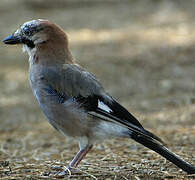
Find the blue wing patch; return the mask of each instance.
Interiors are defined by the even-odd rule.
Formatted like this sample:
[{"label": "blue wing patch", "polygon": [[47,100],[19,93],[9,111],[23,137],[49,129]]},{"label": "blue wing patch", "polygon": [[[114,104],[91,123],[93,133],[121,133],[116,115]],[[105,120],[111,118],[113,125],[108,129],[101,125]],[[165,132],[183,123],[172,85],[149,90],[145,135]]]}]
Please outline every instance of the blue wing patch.
[{"label": "blue wing patch", "polygon": [[44,88],[44,89],[48,94],[49,95],[55,98],[58,103],[60,104],[64,103],[68,98],[69,100],[69,96],[66,95],[66,93],[60,93],[56,90],[54,89],[50,86],[46,87],[48,88]]}]

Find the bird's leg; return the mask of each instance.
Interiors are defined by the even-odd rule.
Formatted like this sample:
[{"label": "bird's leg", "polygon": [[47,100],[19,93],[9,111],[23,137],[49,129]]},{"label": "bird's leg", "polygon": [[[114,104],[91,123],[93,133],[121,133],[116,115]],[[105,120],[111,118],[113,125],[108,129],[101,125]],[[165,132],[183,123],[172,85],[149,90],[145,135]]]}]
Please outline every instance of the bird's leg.
[{"label": "bird's leg", "polygon": [[72,167],[76,168],[80,162],[92,148],[94,146],[92,145],[86,145],[85,148],[80,150],[76,155],[72,161],[70,162],[69,167],[71,168]]},{"label": "bird's leg", "polygon": [[63,177],[67,174],[70,174],[74,169],[75,168],[76,168],[81,161],[91,149],[92,149],[93,145],[88,145],[90,144],[86,145],[82,150],[81,148],[77,154],[76,154],[74,158],[70,163],[66,170],[65,170],[61,172],[56,175],[58,177]]}]

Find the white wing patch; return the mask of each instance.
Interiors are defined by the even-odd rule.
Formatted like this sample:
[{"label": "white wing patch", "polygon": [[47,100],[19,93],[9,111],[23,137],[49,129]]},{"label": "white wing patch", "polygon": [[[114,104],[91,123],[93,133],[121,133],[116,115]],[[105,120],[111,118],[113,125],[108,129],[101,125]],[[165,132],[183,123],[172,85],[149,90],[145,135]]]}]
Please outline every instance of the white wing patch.
[{"label": "white wing patch", "polygon": [[98,108],[99,108],[109,113],[113,111],[107,106],[107,105],[102,102],[103,101],[98,100]]}]

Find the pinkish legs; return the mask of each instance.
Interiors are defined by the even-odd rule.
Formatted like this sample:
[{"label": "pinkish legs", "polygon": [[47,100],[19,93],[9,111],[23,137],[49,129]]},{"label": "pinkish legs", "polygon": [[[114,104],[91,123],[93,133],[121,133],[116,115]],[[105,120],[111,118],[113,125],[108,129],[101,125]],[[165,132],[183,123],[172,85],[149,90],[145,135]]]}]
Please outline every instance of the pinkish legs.
[{"label": "pinkish legs", "polygon": [[91,149],[92,149],[93,145],[86,145],[82,150],[81,148],[77,154],[76,154],[74,158],[70,163],[66,170],[63,171],[56,174],[56,177],[63,177],[67,174],[71,174],[72,171],[73,173],[73,169],[76,168],[81,161]]}]

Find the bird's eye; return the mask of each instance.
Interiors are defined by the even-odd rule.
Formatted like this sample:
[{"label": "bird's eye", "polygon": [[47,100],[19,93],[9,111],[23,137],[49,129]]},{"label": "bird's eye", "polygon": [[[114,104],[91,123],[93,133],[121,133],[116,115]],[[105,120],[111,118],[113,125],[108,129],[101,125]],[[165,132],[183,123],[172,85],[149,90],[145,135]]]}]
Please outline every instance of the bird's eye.
[{"label": "bird's eye", "polygon": [[32,32],[29,27],[25,27],[24,26],[23,31],[26,36],[31,36],[32,34]]}]

